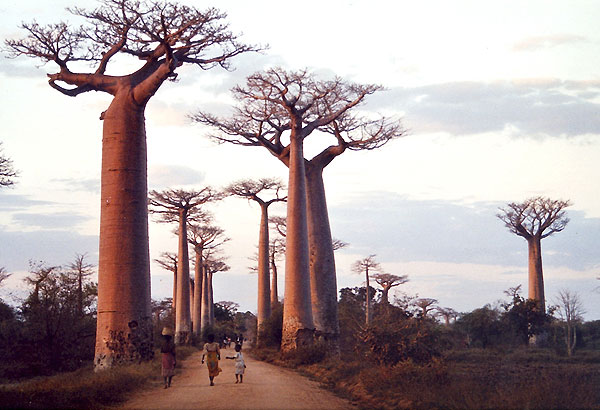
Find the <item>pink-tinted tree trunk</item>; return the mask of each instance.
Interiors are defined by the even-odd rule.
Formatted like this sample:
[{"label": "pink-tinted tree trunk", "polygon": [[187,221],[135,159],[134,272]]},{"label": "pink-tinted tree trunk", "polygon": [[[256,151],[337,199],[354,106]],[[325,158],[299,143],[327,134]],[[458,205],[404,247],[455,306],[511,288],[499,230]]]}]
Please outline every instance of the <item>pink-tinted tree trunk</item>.
[{"label": "pink-tinted tree trunk", "polygon": [[208,299],[209,319],[209,323],[210,327],[215,325],[214,304],[213,283],[213,272],[209,270],[208,275],[207,273],[208,289]]},{"label": "pink-tinted tree trunk", "polygon": [[269,270],[269,239],[268,216],[268,205],[265,203],[261,203],[261,217],[259,233],[258,262],[258,289],[257,324],[260,338],[260,330],[264,323],[271,315],[270,295]]},{"label": "pink-tinted tree trunk", "polygon": [[208,269],[206,265],[203,265],[202,270],[202,302],[200,330],[203,335],[210,325],[210,291],[208,277],[207,273]]},{"label": "pink-tinted tree trunk", "polygon": [[178,254],[177,275],[178,279],[177,284],[177,303],[175,319],[175,335],[174,339],[176,344],[186,344],[190,342],[191,323],[190,310],[190,296],[189,257],[187,235],[187,214],[186,210],[182,209],[179,215],[178,242]]},{"label": "pink-tinted tree trunk", "polygon": [[527,240],[528,244],[528,297],[539,302],[541,310],[545,313],[545,296],[542,264],[541,243],[541,239],[538,235],[534,235]]},{"label": "pink-tinted tree trunk", "polygon": [[271,311],[273,311],[277,306],[279,302],[278,295],[278,276],[277,267],[275,259],[275,254],[273,251],[270,256],[271,272],[271,284],[270,295]]},{"label": "pink-tinted tree trunk", "polygon": [[95,369],[108,368],[117,363],[135,361],[152,357],[152,330],[150,300],[150,263],[148,242],[147,180],[146,138],[144,120],[145,105],[138,104],[129,90],[122,90],[116,95],[104,115],[102,154],[100,236],[99,253],[97,335],[95,350]]},{"label": "pink-tinted tree trunk", "polygon": [[309,253],[308,238],[306,191],[305,166],[303,152],[303,143],[301,136],[291,134],[290,148],[287,218],[286,253],[285,285],[281,352],[292,351],[305,344],[312,343],[314,328],[311,305]]},{"label": "pink-tinted tree trunk", "polygon": [[325,191],[322,173],[324,168],[316,164],[308,163],[306,169],[308,216],[308,230],[310,249],[310,275],[312,310],[314,324],[319,335],[327,341],[328,347],[333,353],[339,352],[339,329],[337,295],[337,283],[333,244],[328,214]]},{"label": "pink-tinted tree trunk", "polygon": [[202,251],[198,251],[196,248],[195,253],[195,280],[193,304],[192,315],[193,329],[193,333],[195,336],[199,336],[201,332],[201,321],[203,285],[202,264],[203,264],[202,257]]}]

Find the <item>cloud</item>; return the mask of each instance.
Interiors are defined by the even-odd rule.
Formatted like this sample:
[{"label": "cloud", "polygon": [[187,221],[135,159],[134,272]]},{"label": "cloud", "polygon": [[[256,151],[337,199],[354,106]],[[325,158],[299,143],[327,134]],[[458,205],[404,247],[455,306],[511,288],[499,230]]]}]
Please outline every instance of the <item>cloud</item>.
[{"label": "cloud", "polygon": [[44,75],[39,68],[31,64],[20,64],[16,61],[20,60],[0,58],[0,73],[8,77],[13,78],[39,78]]},{"label": "cloud", "polygon": [[17,209],[21,210],[28,207],[41,205],[45,205],[52,204],[52,202],[40,200],[32,199],[28,196],[24,195],[18,195],[9,194],[5,192],[0,192],[0,211],[9,211]]},{"label": "cloud", "polygon": [[12,220],[29,229],[34,228],[49,230],[56,229],[61,230],[67,228],[72,228],[93,218],[82,214],[78,214],[71,212],[61,212],[40,214],[38,213],[12,213]]},{"label": "cloud", "polygon": [[191,167],[175,165],[166,165],[151,165],[149,168],[149,175],[148,180],[151,187],[156,188],[171,187],[181,185],[192,185],[201,183],[205,178],[205,173],[192,168]]},{"label": "cloud", "polygon": [[566,34],[554,34],[556,35],[534,36],[525,38],[517,42],[513,46],[513,50],[518,52],[531,51],[537,51],[539,50],[580,43],[587,42],[586,38],[582,36]]},{"label": "cloud", "polygon": [[[402,262],[419,261],[444,263],[494,265],[499,266],[527,266],[527,244],[522,238],[510,233],[496,216],[498,209],[503,203],[479,203],[465,205],[444,201],[414,201],[393,193],[372,193],[356,198],[350,203],[330,206],[333,236],[350,243],[350,247],[339,252],[352,252],[366,255],[376,253],[381,262]],[[546,239],[542,243],[544,266],[564,266],[574,270],[586,270],[600,265],[600,257],[596,248],[600,233],[600,218],[586,218],[582,211],[567,211],[571,221],[564,231]]]},{"label": "cloud", "polygon": [[100,193],[100,185],[101,183],[99,178],[76,179],[74,178],[64,178],[60,179],[52,179],[51,182],[57,182],[62,184],[69,191],[81,191],[95,193]]},{"label": "cloud", "polygon": [[570,136],[600,133],[600,105],[596,100],[600,92],[600,84],[596,81],[589,82],[563,81],[552,79],[526,79],[528,80],[489,82],[456,82],[435,84],[411,88],[394,88],[374,96],[366,107],[377,110],[397,109],[404,113],[405,126],[410,129],[412,134],[435,132],[445,132],[456,135],[462,135],[501,131],[511,127],[517,135],[536,136],[540,135],[559,136]]},{"label": "cloud", "polygon": [[82,235],[70,230],[43,230],[31,232],[6,232],[0,230],[0,242],[2,246],[0,250],[0,266],[4,266],[8,272],[28,270],[28,260],[41,260],[53,265],[59,265],[68,263],[72,261],[75,253],[90,255],[90,262],[95,263],[93,259],[97,258],[98,244],[98,236],[92,235]]}]

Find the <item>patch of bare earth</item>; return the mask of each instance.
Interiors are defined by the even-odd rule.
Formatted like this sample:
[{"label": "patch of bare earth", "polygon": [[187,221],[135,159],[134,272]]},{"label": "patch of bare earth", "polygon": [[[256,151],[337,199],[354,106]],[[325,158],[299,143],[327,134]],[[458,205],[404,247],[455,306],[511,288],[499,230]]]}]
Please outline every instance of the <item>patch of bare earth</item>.
[{"label": "patch of bare earth", "polygon": [[209,386],[208,372],[205,364],[201,364],[201,352],[196,353],[183,361],[174,378],[170,388],[164,389],[162,383],[156,382],[152,388],[136,394],[118,409],[137,409],[143,410],[174,409],[186,410],[197,409],[262,409],[355,409],[352,404],[319,387],[318,383],[310,380],[293,371],[255,360],[245,355],[247,368],[243,384],[235,384],[234,360],[226,360],[225,356],[234,354],[233,349],[222,350],[222,359],[219,364],[223,371],[215,380],[215,386]]}]

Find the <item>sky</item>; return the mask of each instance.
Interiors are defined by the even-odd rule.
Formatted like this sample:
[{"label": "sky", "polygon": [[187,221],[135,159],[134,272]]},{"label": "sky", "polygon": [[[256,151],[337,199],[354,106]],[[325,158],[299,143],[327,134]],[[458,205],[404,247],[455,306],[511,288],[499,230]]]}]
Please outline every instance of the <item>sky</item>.
[{"label": "sky", "polygon": [[[351,271],[352,263],[374,253],[384,272],[408,276],[409,282],[395,289],[408,294],[438,299],[438,305],[465,312],[506,299],[503,291],[521,284],[527,295],[527,246],[525,240],[510,233],[496,216],[499,207],[538,195],[571,201],[567,229],[542,241],[546,303],[552,304],[561,288],[579,293],[587,320],[600,320],[600,196],[597,191],[600,172],[600,9],[596,1],[388,1],[306,0],[294,8],[277,1],[222,0],[216,3],[191,0],[182,3],[202,8],[214,6],[227,13],[229,26],[246,43],[270,46],[264,53],[240,56],[232,61],[234,71],[181,66],[178,81],[165,83],[149,103],[146,111],[149,189],[223,187],[240,179],[273,177],[287,183],[287,169],[262,148],[218,145],[206,138],[211,130],[190,122],[188,115],[198,110],[223,114],[234,103],[229,90],[254,72],[278,65],[292,71],[306,68],[325,80],[337,75],[350,82],[381,84],[386,89],[369,97],[360,110],[401,118],[408,135],[374,151],[346,152],[327,167],[324,175],[333,236],[350,244],[336,253],[338,288],[364,286],[363,277]],[[46,74],[55,72],[57,67],[24,57],[10,59],[0,56],[0,142],[20,173],[14,188],[0,190],[0,265],[13,274],[0,291],[0,297],[16,304],[27,290],[23,282],[30,260],[61,266],[70,263],[78,252],[97,262],[102,122],[98,118],[110,102],[110,96],[92,92],[69,98],[48,87]],[[228,198],[207,207],[230,239],[224,248],[231,270],[215,275],[215,300],[236,301],[242,311],[256,311],[256,275],[249,272],[258,237],[259,206],[237,198]],[[0,39],[24,37],[18,24],[34,19],[43,25],[63,20],[81,23],[64,9],[76,3],[71,0],[6,0],[0,4]],[[178,248],[171,227],[150,218],[150,258]],[[157,299],[172,296],[172,274],[151,263],[152,297]],[[121,75],[137,65],[135,61],[122,60],[108,72]],[[317,137],[307,142],[307,156],[319,152],[324,142]],[[92,0],[77,0],[77,7],[92,8],[99,4]],[[271,215],[286,215],[283,205],[272,205]],[[279,295],[285,296],[281,277]]]}]

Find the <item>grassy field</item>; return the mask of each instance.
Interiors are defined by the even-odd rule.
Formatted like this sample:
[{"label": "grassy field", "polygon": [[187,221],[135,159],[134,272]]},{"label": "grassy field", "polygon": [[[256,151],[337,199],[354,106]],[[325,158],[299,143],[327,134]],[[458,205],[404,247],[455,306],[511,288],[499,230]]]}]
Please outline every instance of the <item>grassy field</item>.
[{"label": "grassy field", "polygon": [[[113,369],[95,373],[91,366],[71,372],[48,377],[41,377],[13,384],[0,385],[0,408],[7,409],[105,409],[109,406],[117,404],[127,399],[133,391],[146,387],[151,381],[162,380],[160,373],[160,356],[157,352],[154,360],[137,365],[117,367]],[[198,349],[191,347],[179,347],[177,351],[178,360],[182,360]]]},{"label": "grassy field", "polygon": [[[572,358],[558,356],[552,351],[536,349],[524,349],[508,353],[486,350],[465,350],[449,352],[441,359],[426,365],[417,365],[410,362],[403,362],[393,366],[380,366],[353,359],[351,355],[345,361],[331,360],[314,364],[292,366],[324,384],[327,388],[353,401],[362,409],[588,409],[600,409],[600,351],[580,351]],[[267,354],[256,352],[255,356],[264,358],[277,364],[282,364],[273,351]]]}]

